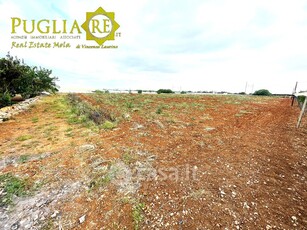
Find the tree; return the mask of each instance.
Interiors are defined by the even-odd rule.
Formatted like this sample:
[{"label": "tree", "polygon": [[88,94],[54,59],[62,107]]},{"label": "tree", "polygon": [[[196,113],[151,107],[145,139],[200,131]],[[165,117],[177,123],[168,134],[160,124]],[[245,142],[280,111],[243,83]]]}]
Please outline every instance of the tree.
[{"label": "tree", "polygon": [[16,57],[14,59],[8,52],[6,58],[0,58],[0,107],[8,105],[11,103],[10,99],[17,94],[21,94],[25,98],[33,97],[39,95],[41,92],[46,91],[52,93],[58,92],[58,87],[55,82],[59,79],[56,77],[52,77],[52,71],[44,68],[31,67],[27,65],[22,61]]},{"label": "tree", "polygon": [[170,94],[175,93],[170,89],[160,89],[156,92],[159,94],[164,93]]},{"label": "tree", "polygon": [[272,94],[268,91],[270,90],[265,89],[261,89],[256,91],[252,94],[254,95],[265,96],[271,96]]},{"label": "tree", "polygon": [[16,86],[16,81],[21,78],[26,68],[26,67],[16,56],[15,60],[8,52],[6,58],[1,58],[0,61],[0,93],[5,94],[9,94],[12,96],[16,93],[15,84]]}]

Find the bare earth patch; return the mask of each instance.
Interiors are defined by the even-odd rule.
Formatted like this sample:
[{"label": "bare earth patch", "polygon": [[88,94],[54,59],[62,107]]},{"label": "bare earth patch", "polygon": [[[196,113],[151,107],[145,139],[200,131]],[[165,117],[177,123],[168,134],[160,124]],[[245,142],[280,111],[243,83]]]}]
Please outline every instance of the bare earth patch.
[{"label": "bare earth patch", "polygon": [[[82,101],[109,113],[117,119],[110,126],[100,125],[100,129],[85,122],[77,122],[70,111],[71,107],[63,95],[52,96],[40,100],[28,111],[18,115],[13,119],[0,124],[0,175],[11,174],[23,181],[25,191],[23,195],[12,195],[13,204],[0,204],[0,221],[3,229],[261,229],[303,229],[307,226],[306,195],[307,120],[303,120],[301,128],[295,129],[299,109],[295,107],[290,107],[290,99],[280,98],[237,96],[145,95],[80,94],[78,96]],[[0,186],[0,198],[8,195],[8,185],[3,182]]]}]

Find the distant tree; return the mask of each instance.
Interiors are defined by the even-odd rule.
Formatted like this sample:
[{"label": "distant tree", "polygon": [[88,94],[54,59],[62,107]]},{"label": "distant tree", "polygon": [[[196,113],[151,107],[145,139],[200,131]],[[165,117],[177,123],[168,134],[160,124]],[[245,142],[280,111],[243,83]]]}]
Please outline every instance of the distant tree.
[{"label": "distant tree", "polygon": [[143,91],[141,90],[137,90],[138,94],[142,94]]},{"label": "distant tree", "polygon": [[268,91],[270,90],[265,89],[261,89],[256,91],[252,94],[254,95],[265,96],[271,96],[272,94]]},{"label": "distant tree", "polygon": [[170,89],[160,89],[156,92],[159,94],[163,93],[166,94],[170,94],[175,93]]},{"label": "distant tree", "polygon": [[242,95],[246,95],[246,93],[245,92],[241,92],[238,94]]},{"label": "distant tree", "polygon": [[101,90],[95,90],[91,92],[94,92],[92,93],[100,94],[104,94],[105,92]]},{"label": "distant tree", "polygon": [[184,91],[179,92],[182,94],[186,94],[188,92]]}]

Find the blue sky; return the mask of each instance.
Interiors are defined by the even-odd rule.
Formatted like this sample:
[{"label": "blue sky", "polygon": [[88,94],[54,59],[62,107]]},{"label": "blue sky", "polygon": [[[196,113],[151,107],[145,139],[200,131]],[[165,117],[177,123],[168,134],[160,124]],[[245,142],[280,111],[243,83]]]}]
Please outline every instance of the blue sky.
[{"label": "blue sky", "polygon": [[[307,89],[307,1],[303,0],[288,1],[266,0],[253,1],[249,0],[197,0],[183,1],[157,0],[153,1],[145,0],[116,1],[112,0],[90,0],[46,1],[30,0],[26,1],[14,0],[0,0],[0,53],[3,57],[9,50],[12,54],[24,59],[28,64],[42,66],[52,69],[54,75],[59,77],[59,84],[62,91],[83,91],[107,88],[132,89],[149,89],[170,88],[174,90],[206,90],[238,92],[243,91],[248,81],[248,92],[254,89],[266,88],[275,93],[291,93],[296,81],[302,82],[299,86],[303,89]],[[103,7],[106,11],[115,12],[115,19],[120,25],[119,31],[123,35],[114,41],[107,41],[104,45],[119,45],[118,49],[107,50],[75,49],[11,49],[11,17],[17,17],[28,20],[38,20],[43,19],[72,21],[76,19],[81,25],[85,20],[85,13],[94,11],[99,7]],[[94,41],[86,41],[87,45],[95,45]]]}]

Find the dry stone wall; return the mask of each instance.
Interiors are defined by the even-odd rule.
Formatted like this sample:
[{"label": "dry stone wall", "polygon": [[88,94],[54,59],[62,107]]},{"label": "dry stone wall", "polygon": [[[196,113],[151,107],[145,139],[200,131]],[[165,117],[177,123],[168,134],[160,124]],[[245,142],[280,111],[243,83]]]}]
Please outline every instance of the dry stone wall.
[{"label": "dry stone wall", "polygon": [[14,116],[22,112],[27,111],[30,107],[30,106],[36,102],[41,98],[39,97],[34,97],[36,98],[31,98],[18,103],[11,106],[4,107],[0,109],[0,123],[4,122],[4,121],[8,120]]}]

